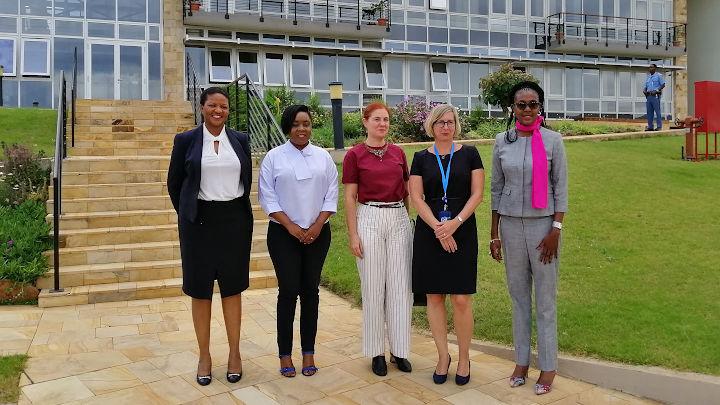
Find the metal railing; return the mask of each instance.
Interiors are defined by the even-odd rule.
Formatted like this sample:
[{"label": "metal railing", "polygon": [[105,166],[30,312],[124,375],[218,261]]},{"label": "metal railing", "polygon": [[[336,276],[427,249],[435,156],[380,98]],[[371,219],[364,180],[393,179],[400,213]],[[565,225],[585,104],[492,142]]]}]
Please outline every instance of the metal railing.
[{"label": "metal railing", "polygon": [[[230,108],[226,126],[235,130],[247,132],[250,138],[251,153],[257,155],[265,154],[271,149],[284,143],[286,140],[275,118],[265,101],[261,93],[247,74],[243,74],[232,82],[224,87],[230,97]],[[202,124],[203,120],[201,112],[200,97],[204,87],[200,86],[190,55],[186,54],[186,69],[187,96],[192,106],[196,125]]]},{"label": "metal railing", "polygon": [[670,21],[574,13],[561,12],[547,17],[546,22],[533,22],[535,34],[535,47],[539,49],[555,44],[564,44],[567,39],[581,39],[586,46],[590,41],[608,46],[612,43],[624,43],[626,48],[637,45],[644,45],[647,50],[652,46],[661,46],[667,50],[671,47],[683,47],[687,52],[687,24]]},{"label": "metal railing", "polygon": [[193,3],[199,11],[215,13],[222,13],[226,19],[230,19],[230,14],[256,14],[260,22],[264,22],[266,17],[277,17],[291,20],[294,26],[302,20],[323,22],[327,28],[332,23],[355,23],[359,31],[362,25],[377,25],[384,26],[389,32],[392,22],[392,14],[389,0],[379,0],[375,2],[344,0],[236,0],[232,2],[228,0],[183,0],[183,17],[193,16]]}]

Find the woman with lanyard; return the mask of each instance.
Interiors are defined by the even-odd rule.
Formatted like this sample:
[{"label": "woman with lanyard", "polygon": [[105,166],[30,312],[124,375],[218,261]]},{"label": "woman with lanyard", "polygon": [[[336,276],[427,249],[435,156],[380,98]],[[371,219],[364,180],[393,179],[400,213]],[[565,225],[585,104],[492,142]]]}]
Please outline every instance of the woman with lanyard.
[{"label": "woman with lanyard", "polygon": [[516,366],[509,380],[511,388],[525,385],[530,362],[532,290],[534,284],[535,291],[538,361],[541,372],[534,389],[537,396],[550,392],[557,368],[557,335],[556,304],[559,246],[563,219],[568,207],[567,172],[565,152],[561,134],[542,127],[544,119],[542,112],[544,93],[540,86],[531,82],[522,82],[512,88],[509,96],[512,103],[512,113],[509,118],[507,131],[496,136],[494,149],[491,186],[492,200],[491,205],[492,213],[490,253],[495,260],[501,261],[504,255],[508,289],[512,300],[513,336]]},{"label": "woman with lanyard", "polygon": [[390,347],[390,359],[401,371],[411,372],[411,365],[407,358],[410,352],[411,316],[412,299],[410,281],[410,273],[412,228],[407,209],[407,188],[408,172],[405,154],[400,147],[387,143],[386,138],[390,124],[389,108],[382,103],[376,102],[368,105],[363,112],[363,124],[367,131],[367,140],[347,151],[343,166],[343,182],[345,186],[345,204],[350,248],[357,261],[361,282],[363,313],[363,354],[372,357],[372,371],[381,377],[388,373],[385,358],[385,331],[386,323]]},{"label": "woman with lanyard", "polygon": [[338,189],[337,184],[338,173],[335,164],[327,151],[310,143],[312,124],[309,108],[304,105],[291,105],[284,110],[281,120],[282,131],[289,137],[288,142],[269,151],[262,161],[259,179],[259,203],[270,218],[267,237],[268,250],[274,266],[278,281],[277,324],[280,373],[286,377],[293,377],[297,374],[292,362],[293,324],[298,296],[300,297],[300,332],[303,360],[302,375],[313,376],[317,371],[314,360],[314,349],[317,329],[320,275],[330,246],[331,238],[329,219],[337,210]]},{"label": "woman with lanyard", "polygon": [[456,385],[466,385],[470,380],[470,368],[469,349],[473,331],[472,294],[476,293],[478,244],[474,211],[483,199],[484,179],[483,163],[475,146],[455,144],[452,140],[461,133],[458,112],[453,106],[442,104],[433,108],[425,123],[426,133],[436,139],[433,146],[415,153],[412,164],[410,180],[411,199],[418,212],[413,245],[413,293],[418,294],[427,294],[427,316],[438,353],[438,361],[432,378],[437,385],[446,382],[451,360],[448,348],[445,298],[448,294],[453,305],[455,330],[458,339],[459,355],[455,379]]}]

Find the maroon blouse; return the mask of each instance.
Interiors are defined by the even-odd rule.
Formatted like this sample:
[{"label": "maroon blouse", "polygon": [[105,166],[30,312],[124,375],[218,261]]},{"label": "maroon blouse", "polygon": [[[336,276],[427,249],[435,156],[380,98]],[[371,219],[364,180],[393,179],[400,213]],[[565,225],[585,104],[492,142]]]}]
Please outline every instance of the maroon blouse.
[{"label": "maroon blouse", "polygon": [[407,161],[404,151],[399,147],[393,144],[388,144],[388,148],[382,159],[369,152],[365,144],[361,143],[355,146],[348,151],[344,159],[342,184],[358,184],[358,202],[365,203],[370,201],[377,202],[394,202],[401,201],[409,195],[406,186],[406,182],[409,178]]}]

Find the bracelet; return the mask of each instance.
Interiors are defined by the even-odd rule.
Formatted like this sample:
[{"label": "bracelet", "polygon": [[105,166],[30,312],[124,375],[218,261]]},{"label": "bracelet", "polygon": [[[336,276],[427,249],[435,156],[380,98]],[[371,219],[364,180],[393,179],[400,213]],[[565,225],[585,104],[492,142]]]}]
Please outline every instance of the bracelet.
[{"label": "bracelet", "polygon": [[463,219],[458,215],[457,214],[456,218],[461,224],[463,221]]},{"label": "bracelet", "polygon": [[490,244],[491,244],[496,241],[500,241],[500,239],[496,238],[497,239],[492,239],[490,240]]}]

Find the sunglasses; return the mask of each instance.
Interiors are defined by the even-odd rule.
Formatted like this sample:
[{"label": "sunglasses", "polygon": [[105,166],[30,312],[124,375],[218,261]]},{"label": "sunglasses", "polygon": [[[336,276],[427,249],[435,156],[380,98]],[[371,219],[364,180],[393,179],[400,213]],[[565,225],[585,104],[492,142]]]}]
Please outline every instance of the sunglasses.
[{"label": "sunglasses", "polygon": [[532,101],[528,103],[523,102],[519,102],[513,104],[518,109],[522,111],[526,110],[528,107],[532,110],[536,110],[540,108],[542,104],[537,101]]}]

